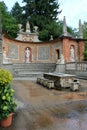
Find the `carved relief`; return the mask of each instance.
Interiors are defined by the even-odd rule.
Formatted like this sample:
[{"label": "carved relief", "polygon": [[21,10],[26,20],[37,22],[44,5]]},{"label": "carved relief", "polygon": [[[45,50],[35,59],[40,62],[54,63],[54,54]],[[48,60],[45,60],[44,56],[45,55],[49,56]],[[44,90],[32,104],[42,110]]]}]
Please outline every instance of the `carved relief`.
[{"label": "carved relief", "polygon": [[48,60],[50,57],[50,47],[48,46],[39,46],[38,49],[38,60]]},{"label": "carved relief", "polygon": [[8,54],[9,58],[14,59],[18,59],[19,58],[18,55],[18,51],[19,53],[18,49],[18,45],[13,44],[9,44],[8,49]]}]

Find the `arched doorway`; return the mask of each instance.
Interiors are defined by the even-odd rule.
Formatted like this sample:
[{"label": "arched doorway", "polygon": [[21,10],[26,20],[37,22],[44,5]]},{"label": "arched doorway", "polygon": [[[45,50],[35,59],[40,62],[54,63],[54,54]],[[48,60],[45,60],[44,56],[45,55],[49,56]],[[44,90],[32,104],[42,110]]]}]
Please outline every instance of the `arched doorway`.
[{"label": "arched doorway", "polygon": [[56,49],[56,57],[58,61],[60,58],[60,50],[58,49]]}]

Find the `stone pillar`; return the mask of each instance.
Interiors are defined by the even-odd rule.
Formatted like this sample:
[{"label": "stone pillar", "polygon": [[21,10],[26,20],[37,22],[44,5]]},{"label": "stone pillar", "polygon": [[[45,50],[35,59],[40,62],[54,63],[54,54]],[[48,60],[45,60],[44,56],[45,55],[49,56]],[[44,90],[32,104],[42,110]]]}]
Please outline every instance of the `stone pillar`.
[{"label": "stone pillar", "polygon": [[84,59],[84,41],[80,40],[82,41],[79,41],[79,61],[83,61]]},{"label": "stone pillar", "polygon": [[70,46],[69,39],[67,38],[63,38],[63,52],[64,60],[65,62],[69,62],[70,60]]},{"label": "stone pillar", "polygon": [[66,19],[64,15],[63,24],[63,36],[68,36],[67,31]]},{"label": "stone pillar", "polygon": [[78,37],[79,39],[83,39],[83,31],[82,27],[81,20],[79,20],[79,30],[78,35],[79,33]]},{"label": "stone pillar", "polygon": [[84,44],[83,35],[83,31],[82,27],[81,20],[79,20],[79,33],[78,31],[79,37],[78,35],[79,41],[79,61],[85,60],[84,59]]}]

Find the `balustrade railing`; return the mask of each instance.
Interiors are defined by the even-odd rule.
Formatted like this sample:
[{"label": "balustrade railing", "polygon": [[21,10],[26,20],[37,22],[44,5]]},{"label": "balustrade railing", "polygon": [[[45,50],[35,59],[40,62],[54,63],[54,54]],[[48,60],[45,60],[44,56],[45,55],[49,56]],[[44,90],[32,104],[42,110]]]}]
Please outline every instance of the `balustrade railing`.
[{"label": "balustrade railing", "polygon": [[65,64],[65,70],[67,71],[71,70],[72,71],[80,71],[87,72],[87,62],[85,61],[81,62],[69,62]]}]

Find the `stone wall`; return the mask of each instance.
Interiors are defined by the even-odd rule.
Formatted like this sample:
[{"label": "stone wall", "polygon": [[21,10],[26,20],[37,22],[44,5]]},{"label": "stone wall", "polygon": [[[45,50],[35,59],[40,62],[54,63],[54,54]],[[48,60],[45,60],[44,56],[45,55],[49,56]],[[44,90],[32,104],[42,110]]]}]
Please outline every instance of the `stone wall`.
[{"label": "stone wall", "polygon": [[75,39],[64,38],[63,41],[63,53],[65,61],[65,63],[68,62],[72,62],[70,58],[70,47],[73,46],[74,48],[74,61],[82,61],[84,58],[84,41],[83,40],[79,40]]},{"label": "stone wall", "polygon": [[56,63],[57,61],[57,49],[59,49],[61,54],[62,50],[62,44],[60,40],[55,41],[57,40],[55,40],[47,42],[36,43],[34,42],[21,42],[16,40],[12,40],[5,37],[3,37],[3,49],[4,47],[3,51],[3,53],[5,49],[6,50],[6,54],[7,58],[9,58],[10,59],[12,63],[24,63],[25,61],[25,52],[26,48],[29,48],[30,52],[30,62],[35,63]]},{"label": "stone wall", "polygon": [[9,62],[14,63],[25,63],[26,59],[25,61],[25,54],[26,48],[29,48],[30,53],[29,62],[36,63],[59,63],[60,65],[61,61],[61,56],[63,56],[62,63],[64,62],[64,63],[68,62],[72,62],[71,59],[71,55],[70,50],[72,46],[74,49],[74,61],[82,61],[84,58],[84,41],[77,39],[79,40],[75,39],[71,39],[67,37],[66,37],[62,39],[61,38],[59,39],[51,40],[47,42],[29,42],[13,40],[5,37],[3,37],[3,43],[2,41],[3,49],[3,53],[5,49],[6,51],[6,58],[12,60]]}]

